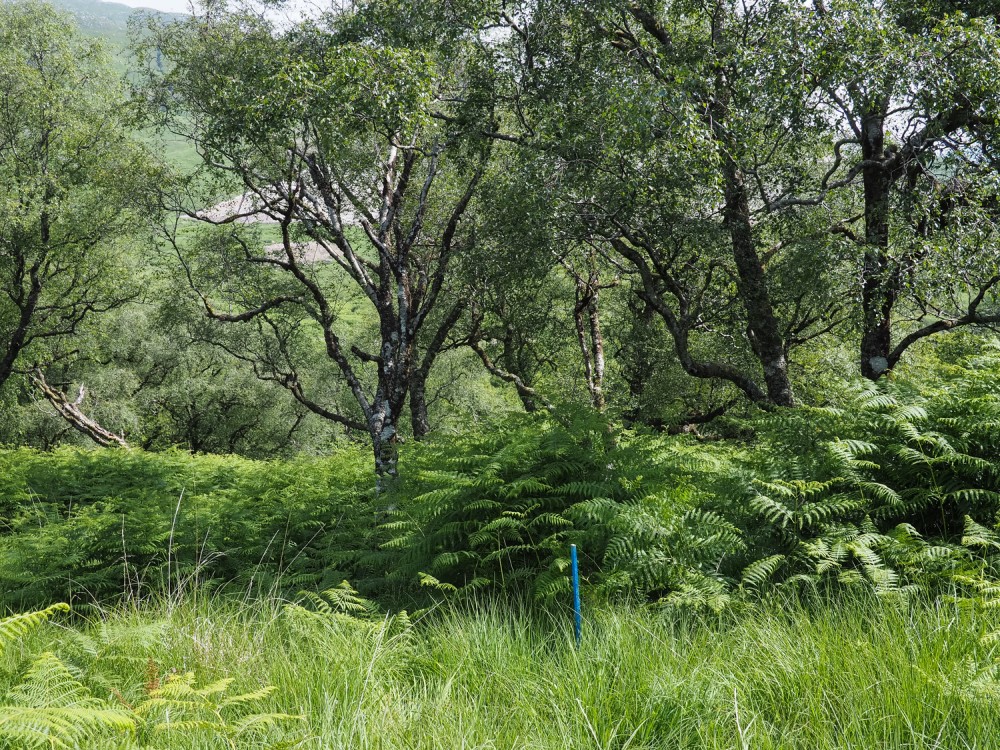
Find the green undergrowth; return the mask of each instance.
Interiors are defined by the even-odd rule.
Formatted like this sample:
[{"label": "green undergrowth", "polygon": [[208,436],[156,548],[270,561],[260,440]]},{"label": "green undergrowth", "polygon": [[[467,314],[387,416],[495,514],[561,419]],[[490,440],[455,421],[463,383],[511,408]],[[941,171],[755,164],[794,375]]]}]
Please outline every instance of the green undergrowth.
[{"label": "green undergrowth", "polygon": [[[586,608],[582,649],[574,650],[569,614],[561,608],[529,609],[493,600],[434,610],[417,617],[348,614],[351,608],[285,604],[270,598],[245,606],[209,597],[112,610],[71,626],[63,615],[11,639],[0,660],[0,718],[32,695],[37,727],[53,699],[65,707],[85,699],[92,710],[112,711],[113,719],[77,736],[65,746],[93,748],[443,748],[803,748],[990,748],[1000,732],[1000,715],[993,709],[1000,686],[996,648],[981,638],[995,627],[992,617],[950,602],[850,595],[834,601],[781,598],[711,616],[627,606]],[[183,722],[176,707],[171,725],[164,689],[180,683],[209,694],[189,700],[202,718]],[[40,658],[50,671],[60,663],[64,690],[54,697],[29,674]],[[9,747],[58,746],[24,741]]]},{"label": "green undergrowth", "polygon": [[260,461],[229,457],[114,450],[0,451],[0,605],[19,612],[66,601],[78,609],[114,601],[221,589],[244,598],[325,590],[347,578],[366,596],[386,606],[422,607],[441,599],[503,594],[547,603],[567,596],[569,545],[578,545],[584,586],[606,601],[639,600],[666,606],[716,611],[779,591],[814,592],[832,596],[855,589],[883,594],[936,596],[949,592],[1000,599],[996,573],[1000,566],[1000,349],[986,346],[982,353],[917,380],[859,385],[845,404],[777,410],[731,425],[712,440],[624,430],[586,408],[506,416],[457,433],[403,446],[400,478],[376,496],[369,455],[358,445],[345,445],[324,458]]},{"label": "green undergrowth", "polygon": [[326,458],[285,461],[256,461],[226,456],[194,456],[183,452],[97,451],[62,449],[47,454],[30,450],[0,451],[0,602],[20,611],[66,600],[77,608],[112,599],[139,599],[152,592],[175,593],[197,582],[202,590],[224,585],[248,594],[332,585],[346,577],[336,565],[344,550],[362,546],[373,527],[367,461],[361,452],[345,448]]}]

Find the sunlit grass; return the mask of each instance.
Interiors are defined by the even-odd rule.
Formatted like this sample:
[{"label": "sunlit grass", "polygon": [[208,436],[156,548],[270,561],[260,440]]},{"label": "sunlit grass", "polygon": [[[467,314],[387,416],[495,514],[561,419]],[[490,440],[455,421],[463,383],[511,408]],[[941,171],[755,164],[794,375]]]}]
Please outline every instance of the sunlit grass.
[{"label": "sunlit grass", "polygon": [[501,602],[432,611],[407,628],[389,618],[373,624],[288,610],[277,600],[250,604],[227,600],[191,598],[111,613],[87,630],[101,648],[80,648],[78,637],[51,626],[31,641],[32,650],[52,648],[83,669],[96,691],[114,689],[127,701],[140,700],[151,662],[158,673],[195,671],[201,678],[236,677],[235,691],[270,684],[277,688],[265,709],[303,715],[305,721],[282,730],[309,748],[819,748],[982,748],[994,746],[1000,723],[990,692],[1000,686],[988,673],[995,656],[979,639],[989,626],[980,616],[954,605],[868,598],[809,605],[779,601],[716,617],[656,613],[647,609],[602,607],[589,611],[582,650],[573,648],[570,619],[560,612],[539,613]]}]

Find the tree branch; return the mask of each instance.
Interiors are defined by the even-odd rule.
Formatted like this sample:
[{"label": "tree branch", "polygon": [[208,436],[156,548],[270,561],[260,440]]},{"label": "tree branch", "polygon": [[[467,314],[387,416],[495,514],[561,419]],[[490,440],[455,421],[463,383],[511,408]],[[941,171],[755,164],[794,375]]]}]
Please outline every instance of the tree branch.
[{"label": "tree branch", "polygon": [[126,449],[130,447],[123,437],[106,429],[94,420],[86,416],[80,408],[85,397],[85,387],[80,385],[77,398],[72,403],[64,393],[48,384],[41,369],[37,367],[30,377],[32,381],[61,417],[69,423],[74,429],[88,437],[102,447],[118,446]]}]

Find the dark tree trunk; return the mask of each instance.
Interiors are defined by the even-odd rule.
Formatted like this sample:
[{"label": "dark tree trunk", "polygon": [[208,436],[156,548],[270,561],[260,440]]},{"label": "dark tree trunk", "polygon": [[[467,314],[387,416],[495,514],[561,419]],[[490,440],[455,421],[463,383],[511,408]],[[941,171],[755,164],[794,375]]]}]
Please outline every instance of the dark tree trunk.
[{"label": "dark tree trunk", "polygon": [[[2,356],[0,356],[0,389],[14,372],[17,359],[30,342],[31,325],[40,301],[42,292],[42,282],[40,270],[47,253],[42,251],[30,266],[27,253],[15,249],[13,261],[17,272],[10,282],[16,293],[11,296],[18,309],[18,319],[3,343]],[[48,221],[43,211],[41,226],[41,234],[45,244],[49,240]]]},{"label": "dark tree trunk", "polygon": [[867,165],[863,169],[865,237],[862,277],[862,333],[860,345],[860,365],[863,376],[872,380],[877,379],[889,369],[892,346],[892,312],[898,296],[893,263],[889,255],[889,220],[892,174],[885,164],[884,117],[880,112],[862,117],[862,156]]},{"label": "dark tree trunk", "polygon": [[733,252],[739,280],[739,290],[748,321],[748,333],[752,347],[763,369],[768,401],[779,406],[793,406],[795,401],[789,377],[785,343],[770,298],[765,270],[758,254],[753,236],[748,197],[743,174],[728,155],[723,171],[726,184],[724,217],[732,240]]},{"label": "dark tree trunk", "polygon": [[6,382],[13,374],[14,364],[23,346],[19,340],[23,338],[25,330],[18,328],[6,343],[5,350],[0,357],[0,389],[2,389]]},{"label": "dark tree trunk", "polygon": [[431,432],[426,391],[427,378],[437,358],[446,347],[446,343],[451,333],[468,306],[467,299],[461,298],[451,306],[448,313],[438,326],[431,340],[427,345],[418,367],[414,367],[409,376],[409,393],[412,431],[415,439],[420,440]]},{"label": "dark tree trunk", "polygon": [[431,432],[426,393],[426,384],[427,374],[421,367],[412,374],[410,381],[410,391],[409,395],[411,416],[411,426],[414,438],[420,440]]},{"label": "dark tree trunk", "polygon": [[649,337],[654,323],[654,309],[638,294],[627,302],[635,320],[625,339],[628,343],[616,355],[622,365],[623,375],[628,388],[632,406],[622,414],[627,425],[645,422],[642,405],[646,387],[654,372],[653,352]]},{"label": "dark tree trunk", "polygon": [[600,412],[605,409],[605,399],[603,389],[605,366],[604,345],[599,313],[600,276],[596,271],[591,271],[587,278],[575,273],[576,285],[576,303],[574,309],[574,319],[591,405]]},{"label": "dark tree trunk", "polygon": [[787,350],[770,297],[765,269],[758,253],[753,232],[749,195],[745,176],[734,156],[736,149],[728,126],[731,91],[729,62],[726,57],[729,11],[722,2],[718,2],[714,14],[712,36],[713,44],[720,57],[717,63],[714,100],[709,109],[710,126],[722,153],[722,174],[724,185],[724,222],[730,235],[738,279],[738,290],[747,319],[750,344],[763,370],[768,402],[779,406],[793,406],[795,401],[788,373]]},{"label": "dark tree trunk", "polygon": [[517,387],[516,390],[526,412],[530,413],[538,410],[538,400],[535,395],[534,386],[533,368],[528,361],[528,357],[523,347],[523,343],[519,344],[519,336],[514,326],[509,322],[505,324],[501,355],[504,369],[521,383],[524,387]]}]

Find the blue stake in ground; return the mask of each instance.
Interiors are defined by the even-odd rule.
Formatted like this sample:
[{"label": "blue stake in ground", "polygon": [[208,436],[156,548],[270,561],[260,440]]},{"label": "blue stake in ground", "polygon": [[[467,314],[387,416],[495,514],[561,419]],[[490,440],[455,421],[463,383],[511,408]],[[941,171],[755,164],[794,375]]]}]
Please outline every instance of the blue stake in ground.
[{"label": "blue stake in ground", "polygon": [[582,641],[582,625],[581,606],[577,548],[574,543],[570,548],[574,614],[574,626],[576,646],[579,648]]}]

